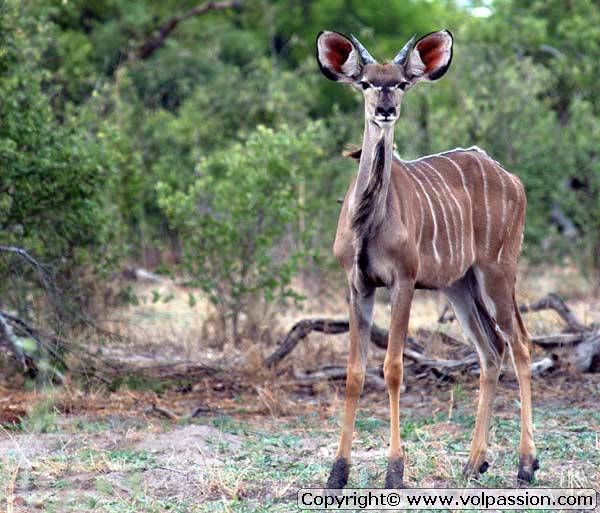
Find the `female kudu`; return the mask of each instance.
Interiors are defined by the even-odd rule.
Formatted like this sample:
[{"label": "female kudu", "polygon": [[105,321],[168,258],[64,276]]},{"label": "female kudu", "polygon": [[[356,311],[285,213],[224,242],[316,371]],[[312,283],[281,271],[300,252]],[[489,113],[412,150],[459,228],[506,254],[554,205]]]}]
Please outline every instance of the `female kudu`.
[{"label": "female kudu", "polygon": [[387,488],[403,487],[404,460],[399,431],[399,396],[403,375],[403,350],[414,289],[439,289],[447,296],[464,330],[477,349],[481,366],[479,403],[469,458],[464,470],[465,476],[475,476],[488,468],[485,458],[492,406],[505,348],[508,344],[520,386],[521,426],[519,480],[531,482],[538,467],[533,439],[530,383],[531,369],[527,335],[515,301],[516,267],[522,239],[526,205],[526,199],[522,182],[477,148],[458,149],[405,162],[393,153],[393,132],[404,94],[418,82],[436,80],[444,75],[451,63],[453,38],[448,30],[427,34],[415,43],[412,38],[390,63],[380,65],[357,40],[335,32],[321,32],[317,39],[317,60],[324,75],[331,80],[349,83],[363,93],[365,109],[364,136],[358,172],[345,197],[338,223],[334,252],[346,272],[350,289],[350,341],[343,428],[335,461],[326,487],[333,489],[342,488],[348,481],[351,444],[357,404],[364,380],[376,287],[388,287],[391,298],[391,321],[384,371],[390,406],[390,452],[385,484]]}]

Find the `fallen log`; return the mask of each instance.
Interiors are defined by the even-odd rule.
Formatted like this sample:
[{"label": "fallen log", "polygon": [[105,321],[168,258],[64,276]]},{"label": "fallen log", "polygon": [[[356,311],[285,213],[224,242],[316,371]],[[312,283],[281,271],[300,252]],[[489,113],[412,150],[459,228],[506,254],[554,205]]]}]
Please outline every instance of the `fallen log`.
[{"label": "fallen log", "polygon": [[561,333],[559,334],[555,334],[536,336],[531,336],[531,342],[545,349],[551,349],[560,347],[571,346],[580,343],[584,338],[584,333]]},{"label": "fallen log", "polygon": [[559,353],[559,357],[562,363],[570,370],[575,370],[581,372],[596,371],[600,370],[600,330],[584,337],[583,341],[575,345],[573,349],[563,354]]},{"label": "fallen log", "polygon": [[533,363],[532,364],[532,375],[537,375],[547,371],[552,370],[555,368],[558,358],[554,355],[545,357]]},{"label": "fallen log", "polygon": [[296,323],[286,335],[276,350],[270,356],[265,359],[265,365],[268,367],[273,367],[286,357],[296,346],[300,341],[313,331],[329,334],[339,334],[349,332],[349,324],[347,320],[317,319],[305,319]]},{"label": "fallen log", "polygon": [[[296,345],[313,331],[328,334],[341,334],[349,332],[349,324],[347,320],[320,319],[305,319],[296,323],[283,339],[279,346],[264,362],[267,367],[273,368],[295,349]],[[422,345],[412,337],[407,337],[404,353],[405,357],[413,361],[420,367],[432,372],[439,378],[446,378],[453,374],[479,373],[479,365],[477,356],[474,352],[460,359],[453,360],[428,357],[423,354],[424,349]],[[309,384],[322,381],[341,379],[345,379],[346,369],[339,367],[330,367],[299,375],[295,375],[295,384]],[[387,340],[388,332],[374,324],[371,333],[371,343],[382,349],[387,348]],[[561,335],[539,337],[541,342],[551,347],[555,347],[566,344],[569,338]],[[384,388],[385,384],[376,370],[367,370],[366,382],[376,388]],[[554,359],[551,365],[545,359],[532,365],[532,371],[536,374],[554,368]]]},{"label": "fallen log", "polygon": [[[269,356],[265,360],[265,365],[270,368],[274,367],[290,353],[292,352],[296,345],[313,331],[322,333],[335,335],[349,332],[349,320],[317,319],[304,319],[296,323],[286,335],[280,343],[277,349]],[[377,347],[381,349],[387,349],[388,331],[373,324],[371,331],[371,342]],[[422,345],[412,337],[407,337],[406,345],[417,351],[423,351]]]},{"label": "fallen log", "polygon": [[[532,364],[532,373],[537,374],[559,367],[567,366],[580,371],[589,371],[600,367],[600,329],[595,325],[587,326],[582,323],[559,295],[552,293],[530,305],[520,305],[519,310],[524,313],[551,309],[558,313],[571,332],[535,336],[531,337],[532,342],[545,350],[558,349],[558,353],[542,359]],[[345,320],[321,319],[305,319],[296,323],[283,339],[277,349],[265,359],[265,365],[270,368],[274,367],[293,351],[297,344],[313,331],[329,334],[340,334],[349,332],[349,322]],[[407,337],[405,346],[404,355],[419,365],[431,370],[440,377],[459,372],[478,372],[478,360],[474,352],[460,359],[454,360],[438,359],[425,356],[423,344],[412,337]],[[373,324],[370,339],[377,348],[387,349],[388,331]],[[447,305],[437,322],[443,323],[453,321],[455,318]],[[304,381],[330,379],[329,374],[312,374],[303,377]],[[345,369],[337,369],[334,373],[336,379],[345,375]],[[450,337],[448,341],[459,342]],[[559,350],[568,347],[568,352]]]}]

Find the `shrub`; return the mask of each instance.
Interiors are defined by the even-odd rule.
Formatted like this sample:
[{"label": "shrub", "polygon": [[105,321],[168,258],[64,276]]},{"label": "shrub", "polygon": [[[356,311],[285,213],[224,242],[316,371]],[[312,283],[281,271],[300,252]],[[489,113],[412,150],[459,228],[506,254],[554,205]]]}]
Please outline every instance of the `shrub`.
[{"label": "shrub", "polygon": [[319,141],[323,134],[322,124],[310,123],[300,130],[283,126],[276,130],[260,126],[245,141],[211,154],[199,162],[195,182],[186,191],[174,191],[165,183],[158,183],[159,202],[173,227],[182,233],[185,269],[193,283],[201,287],[217,307],[223,329],[237,341],[240,337],[240,315],[259,303],[266,304],[274,300],[299,299],[290,285],[292,278],[310,255],[307,242],[313,234],[314,224],[305,212],[306,187],[311,185],[311,173],[318,164],[319,155],[322,151]]}]

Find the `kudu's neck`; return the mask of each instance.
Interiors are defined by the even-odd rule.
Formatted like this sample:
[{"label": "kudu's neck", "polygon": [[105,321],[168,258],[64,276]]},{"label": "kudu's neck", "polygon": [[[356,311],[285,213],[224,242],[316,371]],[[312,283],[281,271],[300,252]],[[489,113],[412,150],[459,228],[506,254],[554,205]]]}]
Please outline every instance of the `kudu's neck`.
[{"label": "kudu's neck", "polygon": [[369,236],[375,228],[379,226],[385,217],[391,172],[391,167],[393,155],[393,126],[388,128],[382,128],[367,120],[366,119],[359,169],[351,204],[352,227],[360,237]]}]

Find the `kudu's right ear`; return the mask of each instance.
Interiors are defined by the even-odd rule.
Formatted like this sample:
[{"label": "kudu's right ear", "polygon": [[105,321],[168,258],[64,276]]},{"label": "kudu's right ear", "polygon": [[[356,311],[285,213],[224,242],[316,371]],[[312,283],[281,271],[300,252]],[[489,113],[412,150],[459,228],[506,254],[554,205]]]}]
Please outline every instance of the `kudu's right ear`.
[{"label": "kudu's right ear", "polygon": [[362,64],[359,52],[350,39],[339,33],[330,31],[321,31],[318,36],[316,42],[317,50],[316,55],[322,73],[330,80],[344,82],[354,82],[360,77],[362,70]]}]

